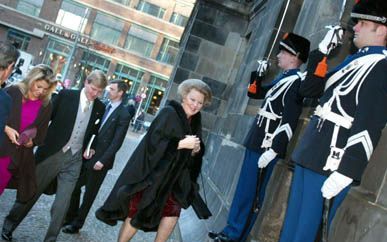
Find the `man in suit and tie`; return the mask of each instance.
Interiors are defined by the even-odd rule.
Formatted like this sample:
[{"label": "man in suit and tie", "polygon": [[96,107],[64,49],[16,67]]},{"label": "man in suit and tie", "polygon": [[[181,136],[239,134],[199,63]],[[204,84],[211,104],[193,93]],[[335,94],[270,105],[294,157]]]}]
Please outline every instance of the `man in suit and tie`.
[{"label": "man in suit and tie", "polygon": [[89,140],[92,136],[97,134],[105,107],[103,103],[98,99],[107,84],[107,80],[105,75],[102,71],[96,70],[90,73],[86,78],[83,90],[62,90],[53,100],[53,108],[51,121],[44,144],[37,149],[35,157],[38,164],[36,168],[37,186],[37,192],[31,200],[25,203],[15,202],[11,210],[5,219],[2,231],[2,238],[8,241],[12,240],[12,233],[24,218],[41,195],[52,182],[57,181],[56,195],[51,210],[51,220],[44,241],[56,241],[61,228],[70,203],[71,195],[79,176],[82,165],[82,154],[87,159],[85,150]]},{"label": "man in suit and tie", "polygon": [[[84,162],[80,176],[76,186],[72,194],[70,207],[67,213],[65,221],[65,225],[61,232],[73,234],[76,233],[82,228],[88,213],[95,199],[105,177],[108,171],[112,168],[116,153],[122,145],[128,129],[131,116],[122,101],[128,88],[127,84],[121,80],[112,80],[109,86],[109,98],[110,102],[108,103],[104,114],[99,132],[99,137],[96,143],[96,152],[92,159]],[[85,185],[85,190],[81,205],[80,205],[81,187]]]}]

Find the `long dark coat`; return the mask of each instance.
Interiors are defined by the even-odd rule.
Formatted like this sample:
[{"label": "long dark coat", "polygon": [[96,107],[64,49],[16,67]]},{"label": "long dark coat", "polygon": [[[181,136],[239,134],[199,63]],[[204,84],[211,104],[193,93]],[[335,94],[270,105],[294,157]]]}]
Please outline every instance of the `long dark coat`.
[{"label": "long dark coat", "polygon": [[187,135],[196,135],[201,138],[201,118],[200,113],[193,116],[190,123],[181,105],[175,101],[171,101],[166,107],[162,109],[150,126],[149,130],[140,143],[129,160],[117,181],[112,191],[102,207],[97,211],[96,216],[102,221],[111,225],[115,225],[118,220],[123,220],[127,217],[128,211],[129,201],[132,195],[140,191],[144,191],[143,196],[138,206],[138,211],[131,221],[132,226],[145,231],[156,231],[162,217],[162,212],[169,194],[172,193],[179,204],[184,208],[189,207],[194,199],[198,196],[198,185],[196,181],[201,168],[202,158],[204,151],[204,146],[201,147],[201,152],[193,157],[191,155],[192,150],[186,149],[177,150],[178,142]]},{"label": "long dark coat", "polygon": [[[12,177],[7,187],[9,188],[17,189],[17,200],[20,202],[24,202],[29,200],[35,194],[37,186],[35,172],[35,160],[33,152],[33,147],[29,148],[22,146],[17,146],[11,143],[8,137],[0,147],[0,157],[5,156],[11,156],[11,162],[8,168],[12,175]],[[7,93],[12,99],[12,109],[6,124],[19,132],[21,119],[21,112],[23,96],[18,87],[12,86],[6,89]],[[33,140],[34,146],[38,146],[42,144],[46,135],[52,110],[52,106],[50,102],[47,106],[42,105],[40,109],[37,117],[33,123],[27,128],[36,127],[37,129],[37,135]]]}]

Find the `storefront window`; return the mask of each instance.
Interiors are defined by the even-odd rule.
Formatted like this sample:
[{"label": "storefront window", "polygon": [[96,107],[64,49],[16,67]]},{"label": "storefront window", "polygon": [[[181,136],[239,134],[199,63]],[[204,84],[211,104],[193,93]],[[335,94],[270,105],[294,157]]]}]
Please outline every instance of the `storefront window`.
[{"label": "storefront window", "polygon": [[128,66],[120,63],[116,65],[116,69],[113,76],[113,79],[121,79],[127,82],[127,83],[129,87],[128,92],[129,96],[134,97],[137,93],[139,87],[141,83],[142,78],[144,74],[144,72]]},{"label": "storefront window", "polygon": [[152,75],[150,81],[147,86],[146,91],[146,100],[143,101],[142,106],[142,107],[145,111],[145,112],[150,114],[155,115],[159,109],[160,104],[165,92],[167,86],[168,80]]},{"label": "storefront window", "polygon": [[160,49],[160,51],[157,57],[157,59],[158,61],[166,63],[172,65],[175,63],[177,54],[178,54],[179,48],[179,43],[175,41],[165,38]]},{"label": "storefront window", "polygon": [[26,14],[34,16],[39,16],[42,5],[44,0],[18,0],[16,7],[16,9]]},{"label": "storefront window", "polygon": [[85,80],[86,76],[90,74],[90,72],[97,69],[102,71],[105,73],[107,73],[111,60],[103,56],[93,53],[88,50],[85,50],[83,54],[79,68],[79,73],[77,76],[77,81],[83,83],[84,79]]},{"label": "storefront window", "polygon": [[72,46],[68,44],[54,39],[50,39],[48,43],[48,45],[43,58],[43,63],[48,65],[53,69],[54,73],[58,74],[59,73],[63,74],[62,71],[63,71],[69,55],[71,51],[72,47]]},{"label": "storefront window", "polygon": [[7,34],[7,40],[11,43],[12,43],[19,49],[25,51],[27,50],[29,43],[31,39],[30,36],[18,31],[10,29]]},{"label": "storefront window", "polygon": [[91,37],[96,40],[105,43],[115,45],[117,45],[120,36],[124,25],[123,21],[115,17],[108,15],[100,13],[98,13],[94,22],[91,34]]},{"label": "storefront window", "polygon": [[185,27],[188,21],[188,17],[182,15],[175,12],[174,12],[171,17],[170,21],[168,21],[172,23],[180,26]]},{"label": "storefront window", "polygon": [[154,4],[152,4],[142,0],[140,0],[136,8],[138,10],[153,16],[162,19],[164,15],[165,11],[165,9],[158,6]]},{"label": "storefront window", "polygon": [[130,0],[112,0],[110,1],[116,2],[123,5],[128,6],[130,5]]},{"label": "storefront window", "polygon": [[57,20],[56,18],[56,23],[75,31],[79,31],[79,29],[82,34],[83,32],[85,27],[87,23],[87,16],[85,16],[86,7],[79,4],[73,1],[69,0],[64,0],[58,13]]},{"label": "storefront window", "polygon": [[129,50],[131,51],[139,54],[146,57],[150,57],[151,55],[152,50],[157,39],[157,33],[145,28],[138,25],[132,24],[129,30],[125,45],[124,47]]}]

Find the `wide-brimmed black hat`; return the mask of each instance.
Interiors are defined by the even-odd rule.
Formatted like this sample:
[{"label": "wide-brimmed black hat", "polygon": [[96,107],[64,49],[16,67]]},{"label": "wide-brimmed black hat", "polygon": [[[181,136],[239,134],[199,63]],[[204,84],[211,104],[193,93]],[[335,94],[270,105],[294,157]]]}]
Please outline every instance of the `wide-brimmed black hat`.
[{"label": "wide-brimmed black hat", "polygon": [[284,50],[298,57],[301,61],[305,63],[307,61],[310,49],[310,41],[305,38],[301,36],[297,35],[293,33],[285,33],[281,41],[280,42],[279,48],[280,50]]},{"label": "wide-brimmed black hat", "polygon": [[356,2],[351,13],[351,18],[356,22],[360,19],[372,21],[381,24],[387,25],[387,1],[385,0],[356,0]]}]

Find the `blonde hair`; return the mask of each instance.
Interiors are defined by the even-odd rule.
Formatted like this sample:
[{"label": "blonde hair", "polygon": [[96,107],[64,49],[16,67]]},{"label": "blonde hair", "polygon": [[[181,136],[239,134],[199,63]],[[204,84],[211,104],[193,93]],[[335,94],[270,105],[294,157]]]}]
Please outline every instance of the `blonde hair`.
[{"label": "blonde hair", "polygon": [[193,88],[204,95],[204,105],[207,106],[211,103],[212,99],[212,92],[210,88],[206,83],[201,80],[197,79],[187,79],[182,82],[178,87],[177,94],[178,94],[180,99],[183,99]]},{"label": "blonde hair", "polygon": [[29,71],[27,75],[23,80],[16,84],[22,93],[25,98],[28,98],[28,92],[35,81],[46,81],[49,85],[49,89],[47,92],[41,99],[43,101],[43,105],[46,106],[49,102],[50,101],[52,92],[55,90],[57,82],[55,79],[55,76],[52,70],[49,66],[43,64],[39,64],[34,67]]},{"label": "blonde hair", "polygon": [[86,81],[90,84],[92,84],[99,88],[104,89],[107,85],[108,83],[107,78],[103,71],[99,70],[94,70],[86,77]]}]

